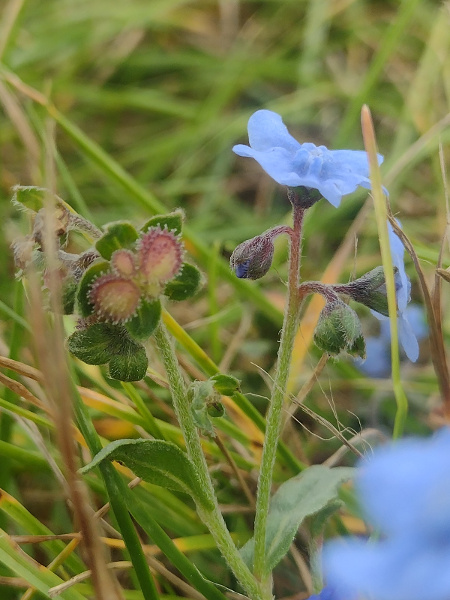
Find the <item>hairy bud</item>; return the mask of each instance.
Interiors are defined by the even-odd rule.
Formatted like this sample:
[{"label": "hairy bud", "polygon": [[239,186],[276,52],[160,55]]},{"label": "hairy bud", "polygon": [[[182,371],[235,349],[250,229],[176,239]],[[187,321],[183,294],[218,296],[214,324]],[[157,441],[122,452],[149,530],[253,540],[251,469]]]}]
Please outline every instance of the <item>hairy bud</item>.
[{"label": "hairy bud", "polygon": [[328,302],[321,313],[314,334],[314,340],[317,346],[322,350],[332,355],[337,355],[343,350],[354,356],[365,358],[365,344],[359,319],[356,313],[347,305],[339,300],[332,302]]},{"label": "hairy bud", "polygon": [[[340,286],[335,286],[335,290],[348,295],[354,300],[383,315],[388,317],[388,305],[386,288],[383,267],[379,266],[364,275],[358,279],[348,284]],[[401,288],[402,284],[399,272],[395,268],[395,280],[396,292]]]},{"label": "hairy bud", "polygon": [[272,263],[274,251],[273,241],[270,235],[262,234],[240,244],[233,252],[230,259],[230,266],[238,278],[242,278],[255,280],[264,276],[268,271]]}]

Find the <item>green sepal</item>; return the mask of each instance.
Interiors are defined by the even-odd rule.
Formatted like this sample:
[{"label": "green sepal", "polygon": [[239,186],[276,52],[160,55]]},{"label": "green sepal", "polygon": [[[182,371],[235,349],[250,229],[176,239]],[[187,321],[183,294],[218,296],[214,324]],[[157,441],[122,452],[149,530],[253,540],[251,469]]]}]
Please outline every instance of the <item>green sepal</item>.
[{"label": "green sepal", "polygon": [[351,356],[358,357],[364,360],[366,359],[366,346],[364,337],[360,334],[355,340],[352,346],[346,349]]},{"label": "green sepal", "polygon": [[160,320],[161,314],[161,304],[159,300],[152,301],[152,302],[144,300],[139,307],[135,316],[127,322],[126,321],[125,326],[131,336],[135,339],[141,341],[148,339],[156,328]]},{"label": "green sepal", "polygon": [[172,280],[167,284],[164,290],[164,294],[170,298],[171,300],[180,301],[184,300],[193,296],[197,293],[200,287],[202,278],[201,272],[194,266],[188,263],[183,263],[180,273]]},{"label": "green sepal", "polygon": [[148,358],[144,347],[140,344],[129,338],[124,340],[117,354],[112,357],[109,362],[109,376],[113,379],[127,382],[138,381],[144,378],[148,367]]},{"label": "green sepal", "polygon": [[124,221],[125,222],[116,222],[108,225],[105,232],[101,238],[96,242],[95,246],[100,255],[107,260],[110,260],[113,253],[115,251],[122,248],[129,249],[133,248],[138,237],[138,233],[134,227],[129,223]]},{"label": "green sepal", "polygon": [[77,301],[77,307],[78,311],[82,317],[87,317],[93,314],[94,308],[89,299],[90,289],[93,282],[102,274],[106,273],[110,267],[109,263],[105,261],[93,263],[85,272],[79,283],[76,297]]},{"label": "green sepal", "polygon": [[166,228],[171,231],[176,235],[181,234],[184,217],[184,212],[179,209],[175,211],[166,215],[157,215],[148,220],[145,225],[141,227],[141,232],[147,232],[150,228],[155,227],[159,227],[162,229]]},{"label": "green sepal", "polygon": [[223,417],[225,413],[225,409],[220,400],[220,396],[215,388],[212,378],[206,381],[194,381],[190,384],[188,393],[191,406],[191,412],[194,420],[197,427],[201,429],[204,434],[214,437],[216,436],[211,418]]},{"label": "green sepal", "polygon": [[119,352],[123,342],[123,338],[124,330],[123,326],[106,323],[98,323],[88,327],[87,329],[77,330],[68,338],[67,343],[68,350],[78,358],[87,364],[100,365],[108,363],[115,354]]},{"label": "green sepal", "polygon": [[213,383],[215,389],[219,394],[228,396],[232,396],[236,392],[240,392],[240,381],[236,378],[230,375],[225,375],[220,373],[209,378]]},{"label": "green sepal", "polygon": [[98,453],[90,463],[81,469],[82,474],[90,471],[105,459],[118,461],[122,463],[147,482],[169,489],[189,494],[199,504],[206,510],[211,510],[213,506],[203,488],[195,467],[186,454],[177,446],[171,442],[145,439],[129,440],[117,440],[109,444]]},{"label": "green sepal", "polygon": [[191,412],[196,426],[205,434],[214,437],[215,433],[207,408],[208,408],[208,403],[212,400],[216,400],[216,394],[211,380],[205,381],[194,381],[190,384],[188,393],[191,404]]}]

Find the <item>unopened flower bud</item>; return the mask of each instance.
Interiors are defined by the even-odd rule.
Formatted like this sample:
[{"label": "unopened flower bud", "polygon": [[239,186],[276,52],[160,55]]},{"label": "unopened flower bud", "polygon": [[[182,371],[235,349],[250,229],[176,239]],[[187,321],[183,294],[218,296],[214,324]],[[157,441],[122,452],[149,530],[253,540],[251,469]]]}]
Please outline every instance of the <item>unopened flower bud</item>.
[{"label": "unopened flower bud", "polygon": [[[383,315],[388,317],[388,305],[384,271],[383,267],[379,266],[364,275],[358,279],[345,285],[339,286],[335,286],[335,290],[348,295],[354,300]],[[396,293],[400,288],[402,284],[398,269],[395,269],[395,279]]]},{"label": "unopened flower bud", "polygon": [[255,280],[264,276],[268,271],[272,263],[274,251],[274,247],[271,236],[264,234],[245,241],[238,246],[231,255],[230,262],[230,266],[238,278],[242,278]]},{"label": "unopened flower bud", "polygon": [[339,300],[334,302],[328,302],[320,314],[319,320],[314,333],[314,340],[317,346],[322,350],[332,355],[337,355],[343,350],[354,356],[365,358],[365,344],[359,319],[356,313],[347,305]]}]

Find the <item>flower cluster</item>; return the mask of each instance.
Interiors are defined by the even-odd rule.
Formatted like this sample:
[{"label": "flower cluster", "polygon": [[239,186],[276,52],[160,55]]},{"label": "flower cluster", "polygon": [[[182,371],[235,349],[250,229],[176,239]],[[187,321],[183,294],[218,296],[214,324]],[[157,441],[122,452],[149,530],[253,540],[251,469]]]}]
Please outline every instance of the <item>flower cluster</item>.
[{"label": "flower cluster", "polygon": [[[250,146],[240,144],[233,147],[233,151],[240,156],[254,158],[273,179],[280,184],[295,188],[300,186],[317,189],[334,207],[339,206],[342,196],[352,193],[359,186],[370,189],[368,157],[365,151],[339,150],[330,151],[324,146],[316,146],[312,143],[301,144],[290,135],[279,114],[268,110],[259,110],[250,117],[248,124],[248,133]],[[378,155],[379,164],[383,161],[383,157]]]},{"label": "flower cluster", "polygon": [[173,279],[179,273],[182,266],[183,250],[181,242],[174,233],[160,227],[152,227],[138,239],[134,251],[129,249],[119,249],[113,252],[110,262],[111,270],[101,275],[95,279],[90,288],[89,299],[94,308],[95,314],[103,320],[114,323],[124,323],[132,318],[143,300],[155,300],[162,293],[167,282]]},{"label": "flower cluster", "polygon": [[377,450],[371,458],[362,461],[355,486],[368,521],[384,535],[376,541],[368,542],[354,539],[329,542],[325,548],[323,558],[324,572],[329,585],[341,597],[346,599],[359,598],[375,600],[448,600],[450,595],[450,481],[450,428],[443,428],[429,440],[407,439]]}]

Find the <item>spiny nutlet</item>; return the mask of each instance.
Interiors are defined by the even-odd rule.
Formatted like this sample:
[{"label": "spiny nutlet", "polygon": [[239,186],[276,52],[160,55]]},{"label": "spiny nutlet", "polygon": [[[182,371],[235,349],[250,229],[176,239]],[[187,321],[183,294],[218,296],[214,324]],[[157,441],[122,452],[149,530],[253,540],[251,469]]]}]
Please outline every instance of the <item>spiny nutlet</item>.
[{"label": "spiny nutlet", "polygon": [[114,273],[124,278],[132,278],[136,271],[135,255],[130,250],[124,249],[119,249],[114,252],[111,257],[111,267]]},{"label": "spiny nutlet", "polygon": [[136,283],[129,279],[109,273],[98,277],[93,283],[89,294],[89,298],[94,307],[96,314],[103,319],[115,323],[122,323],[127,321],[135,315],[140,303],[141,291]]},{"label": "spiny nutlet", "polygon": [[182,266],[184,252],[182,243],[174,233],[166,229],[162,229],[159,227],[155,227],[149,229],[141,238],[138,243],[137,262],[137,275],[145,284],[146,280],[150,285],[158,284],[163,285],[172,279],[179,273]]}]

